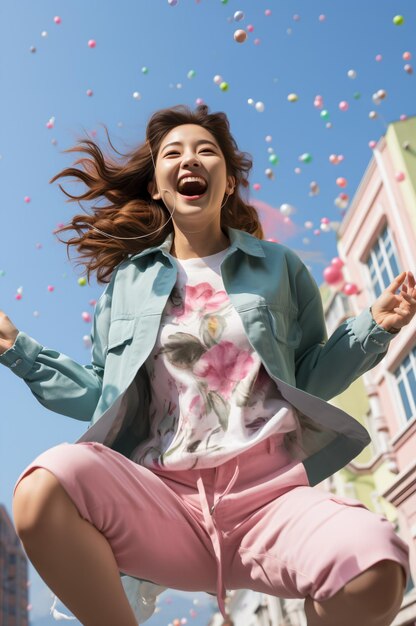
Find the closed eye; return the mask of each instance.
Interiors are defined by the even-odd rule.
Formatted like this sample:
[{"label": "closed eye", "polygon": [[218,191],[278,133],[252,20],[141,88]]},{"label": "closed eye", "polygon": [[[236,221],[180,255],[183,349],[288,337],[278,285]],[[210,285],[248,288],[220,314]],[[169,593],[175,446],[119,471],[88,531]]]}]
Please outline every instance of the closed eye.
[{"label": "closed eye", "polygon": [[[171,151],[171,152],[165,154],[165,156],[167,156],[179,154],[179,153],[175,151]],[[216,153],[212,150],[207,148],[208,149],[205,149],[201,150],[201,154],[203,152],[210,152],[214,154]]]}]

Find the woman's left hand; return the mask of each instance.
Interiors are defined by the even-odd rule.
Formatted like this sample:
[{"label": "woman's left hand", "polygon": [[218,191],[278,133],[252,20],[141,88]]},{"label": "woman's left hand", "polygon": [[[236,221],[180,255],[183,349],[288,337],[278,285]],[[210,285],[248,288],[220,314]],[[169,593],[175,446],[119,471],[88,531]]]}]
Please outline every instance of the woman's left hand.
[{"label": "woman's left hand", "polygon": [[[411,321],[416,312],[416,296],[415,279],[412,273],[404,271],[396,277],[386,289],[381,294],[371,307],[372,315],[377,324],[386,330],[399,330]],[[401,284],[401,292],[396,294],[397,289],[399,289]],[[404,283],[407,274],[407,285]]]}]

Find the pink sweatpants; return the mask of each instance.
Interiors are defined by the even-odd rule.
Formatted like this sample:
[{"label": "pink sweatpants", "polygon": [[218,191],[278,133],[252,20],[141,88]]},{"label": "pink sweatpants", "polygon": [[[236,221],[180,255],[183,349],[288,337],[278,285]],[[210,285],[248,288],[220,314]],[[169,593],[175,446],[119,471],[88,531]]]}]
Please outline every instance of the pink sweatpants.
[{"label": "pink sweatpants", "polygon": [[119,453],[99,443],[62,443],[43,452],[22,472],[15,485],[36,466],[46,468],[56,476],[76,506],[81,515],[105,535],[114,553],[120,572],[175,589],[216,593],[220,610],[225,618],[224,599],[226,589],[250,589],[283,598],[304,598],[309,595],[318,602],[330,598],[350,580],[380,560],[390,559],[401,564],[409,582],[409,547],[396,533],[392,524],[384,516],[371,512],[359,500],[337,496],[318,487],[310,487],[303,464],[290,459],[282,443],[282,435],[275,435],[216,468],[184,471],[150,470],[135,463]]}]

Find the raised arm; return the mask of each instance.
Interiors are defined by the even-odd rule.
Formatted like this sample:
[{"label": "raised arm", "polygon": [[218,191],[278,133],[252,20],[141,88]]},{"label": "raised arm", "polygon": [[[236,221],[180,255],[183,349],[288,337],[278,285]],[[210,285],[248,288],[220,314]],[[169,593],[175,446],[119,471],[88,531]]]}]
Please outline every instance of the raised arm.
[{"label": "raised arm", "polygon": [[339,325],[328,339],[320,291],[314,279],[303,262],[296,276],[295,285],[299,307],[298,321],[302,330],[302,338],[295,354],[296,378],[297,387],[326,400],[330,399],[347,389],[353,381],[378,364],[386,355],[390,341],[394,335],[378,325],[373,318],[369,307],[356,316],[349,318]]},{"label": "raised arm", "polygon": [[[90,421],[101,394],[110,312],[106,292],[104,292],[96,304],[91,334],[92,347],[91,352],[91,364],[81,365],[66,355],[43,346],[33,338],[21,331],[16,331],[14,343],[0,355],[0,363],[10,368],[13,373],[22,378],[38,401],[47,408],[55,412],[83,421]],[[0,322],[0,333],[11,322],[3,312]],[[0,344],[0,353],[5,346]]]}]

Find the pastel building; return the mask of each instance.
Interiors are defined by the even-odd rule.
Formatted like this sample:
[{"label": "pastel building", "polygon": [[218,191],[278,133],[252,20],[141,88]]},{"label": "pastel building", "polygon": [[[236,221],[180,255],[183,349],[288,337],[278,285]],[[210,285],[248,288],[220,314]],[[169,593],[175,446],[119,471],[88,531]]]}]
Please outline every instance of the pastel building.
[{"label": "pastel building", "polygon": [[28,615],[28,561],[5,506],[0,503],[0,626],[28,626],[29,622]]}]

